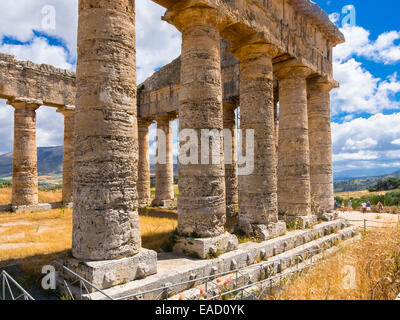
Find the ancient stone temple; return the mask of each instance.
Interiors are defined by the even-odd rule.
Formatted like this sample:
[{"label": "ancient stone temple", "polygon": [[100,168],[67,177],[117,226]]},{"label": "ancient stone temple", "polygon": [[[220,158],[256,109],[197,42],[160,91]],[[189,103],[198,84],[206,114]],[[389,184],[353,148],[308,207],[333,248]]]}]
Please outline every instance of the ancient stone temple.
[{"label": "ancient stone temple", "polygon": [[[153,0],[167,10],[162,20],[175,26],[182,34],[182,49],[181,56],[156,72],[142,84],[136,85],[135,0],[79,0],[78,58],[76,77],[54,69],[15,62],[10,56],[0,56],[0,98],[6,98],[15,109],[13,206],[17,209],[38,206],[35,129],[35,111],[42,105],[55,106],[65,118],[63,203],[74,203],[72,259],[67,262],[68,266],[102,289],[157,274],[157,252],[142,248],[138,207],[151,205],[166,206],[174,199],[174,177],[171,122],[179,118],[180,140],[178,186],[178,225],[174,252],[203,259],[230,253],[220,266],[221,270],[232,270],[243,263],[248,265],[257,258],[248,253],[245,258],[235,252],[239,245],[237,236],[225,231],[227,217],[238,216],[235,228],[238,233],[264,241],[281,236],[289,229],[313,228],[318,219],[335,220],[333,208],[332,148],[330,116],[330,90],[338,86],[332,75],[332,49],[344,41],[344,37],[323,11],[311,0],[194,0],[190,1]],[[157,152],[155,198],[150,197],[149,125],[157,123]],[[21,68],[32,74],[36,84],[44,88],[38,96],[20,84],[23,78]],[[262,259],[269,254],[260,247],[255,252]],[[204,156],[203,145],[214,148]],[[189,151],[192,161],[184,162]]]}]

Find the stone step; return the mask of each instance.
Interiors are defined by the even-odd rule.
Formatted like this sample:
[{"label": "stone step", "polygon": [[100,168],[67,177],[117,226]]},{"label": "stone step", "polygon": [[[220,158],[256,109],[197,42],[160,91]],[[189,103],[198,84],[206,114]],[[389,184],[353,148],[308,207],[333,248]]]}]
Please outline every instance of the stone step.
[{"label": "stone step", "polygon": [[198,285],[194,288],[170,296],[169,300],[198,300],[202,297],[206,299],[210,299],[220,297],[221,293],[233,290],[237,287],[249,286],[246,290],[261,290],[261,285],[255,285],[254,283],[267,279],[273,278],[265,283],[264,286],[278,287],[281,280],[293,273],[295,271],[299,271],[324,258],[338,251],[339,249],[338,244],[349,240],[358,239],[358,227],[349,227],[338,232],[313,241],[280,254],[271,258],[266,261],[250,266],[245,269],[219,277],[207,283],[207,285],[203,284]]},{"label": "stone step", "polygon": [[[200,278],[226,272],[251,265],[259,261],[263,261],[331,234],[336,234],[340,231],[346,229],[349,225],[348,220],[341,219],[332,221],[320,223],[311,229],[290,231],[285,235],[266,241],[260,243],[250,242],[240,244],[238,249],[221,255],[215,259],[205,260],[198,260],[174,253],[162,253],[158,255],[157,265],[158,270],[157,274],[148,277],[144,279],[132,281],[103,291],[114,298],[120,298],[151,290],[155,290],[165,286],[187,282]],[[84,295],[83,298],[97,300],[106,298],[103,294],[96,292],[89,295]],[[193,285],[189,283],[172,288],[177,292],[185,291]],[[158,291],[143,295],[143,299],[153,299],[159,295],[159,289]]]}]

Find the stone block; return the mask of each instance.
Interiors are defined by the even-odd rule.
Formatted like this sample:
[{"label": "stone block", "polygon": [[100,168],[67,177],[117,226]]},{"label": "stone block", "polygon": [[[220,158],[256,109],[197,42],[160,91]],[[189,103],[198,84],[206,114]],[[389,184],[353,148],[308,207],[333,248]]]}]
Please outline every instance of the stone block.
[{"label": "stone block", "polygon": [[175,252],[182,253],[186,255],[203,259],[215,258],[219,255],[236,249],[238,248],[238,240],[236,236],[227,232],[223,234],[216,237],[208,238],[196,238],[182,237],[178,238],[173,250]]},{"label": "stone block", "polygon": [[338,213],[336,212],[324,212],[326,213],[322,213],[318,215],[318,218],[324,221],[333,221],[337,219],[338,217]]},{"label": "stone block", "polygon": [[281,222],[274,223],[267,225],[262,224],[256,225],[252,225],[256,238],[257,238],[264,241],[267,240],[271,239],[284,235],[286,232],[286,224],[287,223],[279,221]]},{"label": "stone block", "polygon": [[[106,289],[138,279],[142,279],[146,277],[157,273],[157,253],[154,251],[146,249],[142,249],[139,253],[132,257],[129,257],[116,260],[96,261],[83,261],[72,258],[63,261],[64,265],[100,289]],[[65,279],[72,280],[76,280],[73,275],[62,270],[61,274]]]},{"label": "stone block", "polygon": [[311,228],[315,225],[317,224],[317,220],[318,220],[316,215],[298,216],[294,216],[287,215],[283,216],[280,216],[279,219],[285,221],[289,229],[307,229]]}]

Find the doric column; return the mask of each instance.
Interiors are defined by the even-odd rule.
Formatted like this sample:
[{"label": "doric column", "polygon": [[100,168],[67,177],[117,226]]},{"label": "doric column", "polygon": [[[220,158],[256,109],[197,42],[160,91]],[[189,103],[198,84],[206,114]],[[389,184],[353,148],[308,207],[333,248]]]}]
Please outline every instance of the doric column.
[{"label": "doric column", "polygon": [[[178,233],[186,237],[193,235],[196,239],[178,241],[175,250],[189,253],[194,252],[202,258],[206,258],[210,252],[224,252],[235,248],[237,244],[237,238],[223,231],[226,220],[225,189],[225,177],[223,149],[223,119],[220,44],[220,34],[217,25],[217,14],[215,9],[201,5],[187,3],[195,7],[178,8],[173,12],[167,12],[167,20],[176,26],[182,33],[181,76],[181,85],[179,97],[180,152],[179,175],[178,222]],[[205,158],[201,151],[202,132],[206,130],[217,130],[219,137],[214,137],[214,141],[219,139],[219,150],[210,150],[210,144],[202,146],[212,153],[220,153],[218,159]],[[196,153],[197,161],[192,161],[188,164],[183,164],[181,159],[187,157],[187,148],[182,148],[188,144],[186,133],[192,137],[190,152]],[[213,239],[204,240],[208,237]]]},{"label": "doric column", "polygon": [[138,120],[138,137],[139,151],[138,174],[138,180],[137,184],[139,200],[139,206],[148,206],[151,202],[151,196],[150,173],[150,169],[149,146],[149,126],[153,123],[150,121]]},{"label": "doric column", "polygon": [[38,181],[37,158],[36,131],[36,110],[42,105],[42,101],[26,98],[17,98],[7,102],[15,108],[14,113],[14,136],[13,159],[12,203],[13,211],[29,211],[37,209],[38,203]]},{"label": "doric column", "polygon": [[236,164],[237,166],[236,135],[236,116],[235,111],[237,107],[237,103],[234,101],[223,102],[223,124],[224,130],[227,130],[227,134],[230,134],[231,138],[231,154],[225,154],[226,161],[225,162],[225,177],[226,199],[226,212],[227,216],[234,216],[238,209],[238,182],[237,171]]},{"label": "doric column", "polygon": [[327,213],[332,212],[334,199],[333,178],[332,155],[331,117],[330,108],[330,91],[335,87],[337,87],[337,83],[328,81],[322,77],[317,77],[308,80],[308,113],[309,135],[310,157],[311,201],[312,199],[312,211],[322,217]]},{"label": "doric column", "polygon": [[74,124],[75,106],[66,106],[56,111],[64,115],[64,135],[63,158],[63,172],[62,195],[62,201],[64,205],[72,204],[73,200],[73,174],[74,152]]},{"label": "doric column", "polygon": [[234,54],[240,61],[240,125],[242,132],[242,136],[247,137],[246,131],[254,130],[254,150],[249,149],[245,138],[243,138],[242,153],[247,155],[254,151],[254,168],[252,172],[239,174],[239,222],[238,227],[248,235],[257,237],[265,240],[285,233],[285,223],[278,222],[277,183],[274,114],[273,77],[272,58],[278,53],[274,46],[263,43],[241,45],[239,48],[233,48]]},{"label": "doric column", "polygon": [[[74,202],[72,255],[81,262],[71,263],[71,267],[90,281],[101,288],[108,287],[156,273],[156,252],[141,248],[140,224],[138,210],[137,178],[138,174],[138,133],[136,95],[136,47],[135,24],[135,1],[129,0],[98,1],[79,0],[79,7],[77,82],[77,92],[75,122]],[[111,264],[100,260],[113,260]],[[99,261],[92,264],[86,261]]]},{"label": "doric column", "polygon": [[305,227],[310,226],[316,222],[311,212],[310,162],[309,151],[308,127],[307,104],[307,83],[306,79],[310,72],[308,68],[296,64],[285,66],[278,66],[276,74],[279,80],[279,138],[278,153],[279,157],[278,164],[278,193],[279,213],[286,222],[292,227]]},{"label": "doric column", "polygon": [[153,204],[157,206],[163,206],[170,200],[174,199],[174,183],[173,160],[173,143],[172,130],[170,124],[171,118],[167,116],[162,118],[157,118],[157,151],[156,174],[155,197]]}]

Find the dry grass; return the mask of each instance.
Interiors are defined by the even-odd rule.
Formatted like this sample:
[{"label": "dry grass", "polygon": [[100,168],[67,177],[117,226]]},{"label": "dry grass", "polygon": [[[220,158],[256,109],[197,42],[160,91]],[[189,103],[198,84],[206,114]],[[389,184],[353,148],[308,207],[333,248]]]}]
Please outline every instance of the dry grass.
[{"label": "dry grass", "polygon": [[[364,236],[362,240],[347,247],[342,248],[340,253],[330,258],[326,261],[318,265],[289,282],[285,289],[277,296],[273,299],[286,300],[394,300],[400,291],[400,227],[384,231],[374,231]],[[345,290],[343,284],[344,281],[351,278],[351,273],[345,273],[351,269],[355,270],[355,286],[349,290]]]},{"label": "dry grass", "polygon": [[353,191],[343,192],[339,193],[335,193],[335,197],[338,196],[348,199],[351,198],[361,198],[362,196],[369,195],[384,195],[389,192],[399,192],[400,190],[400,189],[395,189],[397,190],[384,191],[372,192],[367,191],[369,190]]},{"label": "dry grass", "polygon": [[[12,263],[18,263],[24,271],[40,272],[41,267],[52,262],[55,258],[69,254],[71,248],[72,222],[72,209],[61,209],[46,212],[17,214],[0,213],[0,265],[6,265]],[[155,250],[159,250],[164,242],[177,227],[177,216],[176,211],[166,210],[161,210],[154,208],[140,210],[140,218],[143,247]]]},{"label": "dry grass", "polygon": [[[58,190],[48,191],[39,190],[39,203],[44,203],[61,202],[62,200],[62,190],[60,189],[56,189]],[[12,193],[12,189],[10,188],[1,188],[0,191],[0,205],[7,205],[11,203]]]}]

